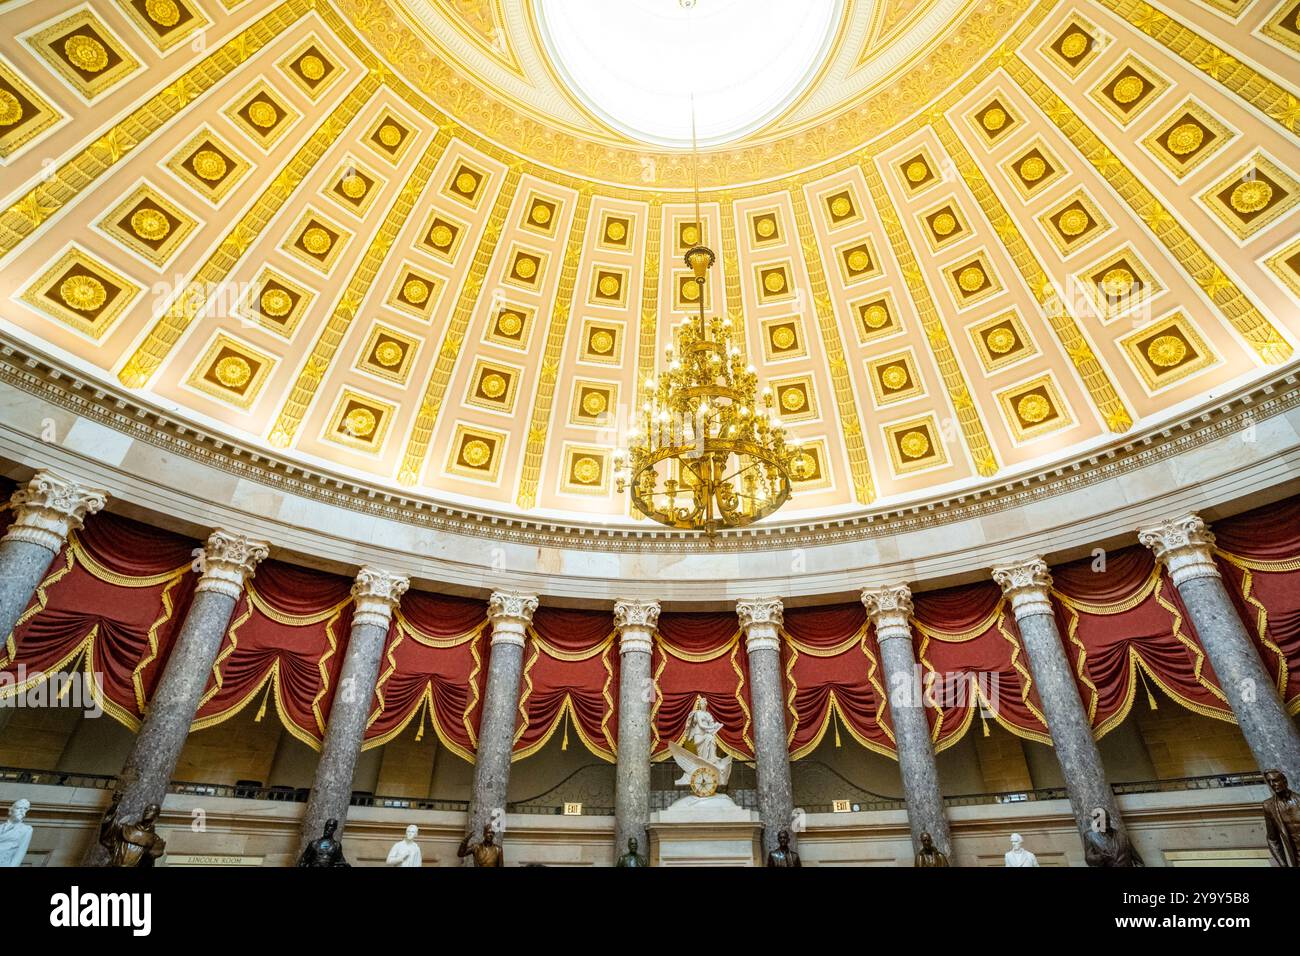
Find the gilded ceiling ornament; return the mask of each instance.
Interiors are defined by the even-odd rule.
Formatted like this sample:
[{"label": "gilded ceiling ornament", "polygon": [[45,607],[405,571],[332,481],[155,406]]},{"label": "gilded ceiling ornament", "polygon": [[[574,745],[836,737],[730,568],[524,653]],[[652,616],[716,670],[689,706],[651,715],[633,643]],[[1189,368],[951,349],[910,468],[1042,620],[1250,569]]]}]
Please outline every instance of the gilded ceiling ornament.
[{"label": "gilded ceiling ornament", "polygon": [[550,221],[551,215],[551,210],[545,205],[541,203],[537,203],[533,207],[530,214],[530,218],[535,224],[544,225]]},{"label": "gilded ceiling ornament", "polygon": [[602,414],[606,409],[608,404],[606,394],[600,391],[588,391],[582,400],[582,407],[585,413],[590,416],[596,416]]},{"label": "gilded ceiling ornament", "polygon": [[204,148],[195,153],[191,161],[194,170],[202,179],[212,182],[219,180],[227,173],[228,165],[224,157],[219,153],[211,149]]},{"label": "gilded ceiling ornament", "polygon": [[988,333],[985,339],[986,344],[990,351],[997,354],[1005,354],[1015,348],[1016,340],[1014,333],[1008,327],[1000,327],[992,330]]},{"label": "gilded ceiling ornament", "polygon": [[1130,292],[1136,280],[1132,272],[1124,267],[1115,267],[1106,272],[1102,277],[1100,285],[1104,294],[1110,298],[1118,298]]},{"label": "gilded ceiling ornament", "polygon": [[348,433],[355,437],[364,439],[373,434],[377,425],[376,415],[370,409],[363,407],[357,407],[348,413],[345,419],[344,426]]},{"label": "gilded ceiling ornament", "polygon": [[882,383],[889,389],[894,390],[900,389],[906,385],[908,380],[908,375],[906,370],[902,365],[896,364],[886,367],[881,374]]},{"label": "gilded ceiling ornament", "polygon": [[915,160],[906,167],[905,174],[910,183],[914,184],[922,182],[927,176],[929,172],[928,167],[922,160]]},{"label": "gilded ceiling ornament", "polygon": [[774,345],[779,349],[787,349],[794,345],[795,341],[795,334],[789,327],[783,326],[775,329],[772,333],[772,340]]},{"label": "gilded ceiling ornament", "polygon": [[165,238],[171,231],[171,224],[166,215],[156,209],[145,207],[134,212],[129,220],[132,231],[140,238],[150,242],[158,242]]},{"label": "gilded ceiling ornament", "polygon": [[996,131],[1000,129],[1005,125],[1007,118],[1005,111],[998,107],[994,107],[984,112],[981,122],[985,129],[991,131]]},{"label": "gilded ceiling ornament", "polygon": [[932,224],[934,232],[939,236],[948,236],[953,232],[957,225],[955,218],[951,213],[943,212],[935,217]]},{"label": "gilded ceiling ornament", "polygon": [[930,449],[930,441],[925,432],[918,430],[914,430],[906,433],[899,441],[899,448],[903,455],[910,459],[917,459],[926,455]]},{"label": "gilded ceiling ornament", "polygon": [[600,464],[593,458],[585,455],[574,463],[573,472],[574,478],[581,484],[594,484],[599,480],[601,472]]},{"label": "gilded ceiling ornament", "polygon": [[968,293],[977,291],[984,286],[986,279],[984,271],[979,266],[969,266],[961,270],[958,276],[958,283],[960,288]]},{"label": "gilded ceiling ornament", "polygon": [[1023,397],[1017,402],[1016,409],[1017,413],[1021,420],[1027,423],[1037,423],[1046,419],[1052,410],[1050,402],[1040,394],[1032,393]]},{"label": "gilded ceiling ornament", "polygon": [[107,298],[107,292],[103,284],[94,276],[79,274],[64,279],[59,287],[58,294],[65,304],[78,311],[91,312],[103,306]]},{"label": "gilded ceiling ornament", "polygon": [[806,405],[806,398],[802,389],[792,387],[784,390],[781,396],[781,405],[786,411],[793,412],[797,412],[803,409]]},{"label": "gilded ceiling ornament", "polygon": [[396,366],[402,361],[405,351],[401,345],[392,341],[384,341],[377,346],[374,353],[376,361],[381,365],[388,368]]},{"label": "gilded ceiling ornament", "polygon": [[240,389],[247,385],[252,376],[252,370],[248,362],[242,356],[228,355],[220,360],[215,367],[214,376],[225,387],[231,389]]},{"label": "gilded ceiling ornament", "polygon": [[307,79],[314,82],[319,80],[325,75],[325,65],[320,58],[312,54],[307,54],[298,61],[299,72]]},{"label": "gilded ceiling ornament", "polygon": [[[516,313],[504,313],[499,317],[498,326],[502,333],[509,336],[517,335],[522,328],[522,321]],[[598,351],[596,337],[602,335],[608,336],[608,333],[598,333],[592,339],[592,348]],[[604,350],[608,352],[608,348],[612,346],[612,339]]]},{"label": "gilded ceiling ornament", "polygon": [[108,66],[108,57],[106,49],[96,37],[81,34],[77,34],[66,38],[63,48],[69,63],[86,73],[99,73]]},{"label": "gilded ceiling ornament", "polygon": [[393,148],[400,144],[402,137],[401,131],[394,125],[390,123],[385,123],[379,129],[377,135],[380,142],[386,147]]},{"label": "gilded ceiling ornament", "polygon": [[365,178],[353,171],[345,175],[340,182],[340,188],[344,195],[351,199],[358,200],[364,196],[368,188]]},{"label": "gilded ceiling ornament", "polygon": [[435,226],[431,233],[431,239],[434,245],[438,247],[445,247],[450,246],[454,238],[454,234],[449,226],[442,224]]},{"label": "gilded ceiling ornament", "polygon": [[417,305],[422,305],[427,301],[430,291],[428,284],[419,278],[409,278],[404,285],[402,295],[407,301]]},{"label": "gilded ceiling ornament", "polygon": [[1145,82],[1138,75],[1128,74],[1115,84],[1113,91],[1113,96],[1116,102],[1125,105],[1131,104],[1141,96],[1146,86]]},{"label": "gilded ceiling ornament", "polygon": [[699,242],[699,229],[693,224],[685,227],[682,231],[681,237],[684,244],[692,245]]},{"label": "gilded ceiling ornament", "polygon": [[1168,148],[1176,155],[1183,156],[1191,153],[1200,147],[1204,139],[1204,132],[1197,123],[1185,122],[1174,128],[1170,133],[1167,139]]},{"label": "gilded ceiling ornament", "polygon": [[[860,272],[866,270],[870,265],[870,257],[864,250],[856,250],[849,255],[847,262],[850,269],[854,272]],[[778,289],[773,289],[770,291],[779,291],[779,287],[784,287],[784,279],[782,278]]]},{"label": "gilded ceiling ornament", "polygon": [[507,389],[507,383],[503,376],[497,373],[489,373],[481,379],[480,387],[484,395],[492,399],[496,399],[503,395]]},{"label": "gilded ceiling ornament", "polygon": [[163,27],[168,28],[174,26],[179,22],[181,14],[179,6],[172,0],[146,0],[144,7],[146,15],[151,21]]},{"label": "gilded ceiling ornament", "polygon": [[477,187],[477,180],[474,175],[468,172],[462,172],[456,177],[455,184],[456,189],[462,193],[469,194],[473,193]]},{"label": "gilded ceiling ornament", "polygon": [[1091,219],[1083,209],[1071,208],[1062,213],[1058,220],[1058,224],[1062,234],[1068,237],[1075,237],[1087,230]]},{"label": "gilded ceiling ornament", "polygon": [[1041,157],[1035,156],[1030,156],[1023,161],[1019,169],[1019,174],[1024,181],[1029,182],[1034,182],[1040,179],[1046,173],[1046,163]]},{"label": "gilded ceiling ornament", "polygon": [[279,114],[276,108],[266,100],[258,100],[249,105],[247,112],[250,120],[255,126],[264,129],[269,129],[277,123]]},{"label": "gilded ceiling ornament", "polygon": [[304,248],[313,255],[322,256],[328,252],[334,240],[326,230],[318,226],[311,226],[303,233],[301,241]]},{"label": "gilded ceiling ornament", "polygon": [[608,240],[615,242],[620,242],[626,236],[626,228],[621,221],[612,220],[607,224],[606,231],[606,236]]},{"label": "gilded ceiling ornament", "polygon": [[784,274],[778,271],[774,271],[767,274],[764,278],[763,283],[768,292],[777,293],[785,289],[786,284]]},{"label": "gilded ceiling ornament", "polygon": [[292,296],[285,290],[278,288],[268,288],[263,291],[259,300],[261,310],[267,315],[276,318],[285,316],[291,311],[293,304]]},{"label": "gilded ceiling ornament", "polygon": [[531,258],[521,257],[517,261],[515,267],[515,271],[517,275],[525,279],[530,279],[536,274],[537,266],[535,262]]},{"label": "gilded ceiling ornament", "polygon": [[614,338],[610,332],[603,330],[598,330],[591,337],[590,342],[591,350],[599,354],[607,354],[612,350],[614,343]]},{"label": "gilded ceiling ornament", "polygon": [[775,222],[769,218],[762,218],[757,221],[756,226],[756,231],[761,238],[768,238],[775,234],[776,230]]},{"label": "gilded ceiling ornament", "polygon": [[619,281],[615,276],[609,275],[605,275],[598,281],[598,289],[601,294],[608,297],[616,296],[619,291],[620,285]]},{"label": "gilded ceiling ornament", "polygon": [[21,120],[24,112],[21,102],[8,90],[0,89],[0,127],[12,126]]},{"label": "gilded ceiling ornament", "polygon": [[880,328],[887,324],[889,320],[889,315],[887,310],[883,305],[875,304],[865,310],[863,314],[863,320],[868,327],[875,329]]},{"label": "gilded ceiling ornament", "polygon": [[1267,182],[1261,179],[1256,178],[1244,180],[1236,186],[1230,196],[1230,203],[1233,209],[1240,213],[1247,214],[1255,213],[1267,207],[1272,199],[1273,195],[1273,187]]},{"label": "gilded ceiling ornament", "polygon": [[474,439],[465,443],[462,449],[462,456],[466,463],[473,467],[479,468],[487,463],[491,455],[490,449],[486,442],[479,439]]},{"label": "gilded ceiling ornament", "polygon": [[1187,347],[1185,342],[1178,336],[1166,334],[1156,337],[1147,347],[1146,353],[1152,364],[1161,367],[1171,367],[1180,364],[1185,358],[1187,354]]},{"label": "gilded ceiling ornament", "polygon": [[833,200],[830,207],[833,215],[837,217],[843,217],[849,215],[853,210],[851,201],[846,196],[839,196]]},{"label": "gilded ceiling ornament", "polygon": [[1067,59],[1076,59],[1087,51],[1089,38],[1086,34],[1078,30],[1073,30],[1063,40],[1060,47],[1061,54]]},{"label": "gilded ceiling ornament", "polygon": [[684,300],[693,302],[699,299],[700,295],[700,290],[698,286],[694,281],[689,280],[683,284],[681,291],[681,295]]}]

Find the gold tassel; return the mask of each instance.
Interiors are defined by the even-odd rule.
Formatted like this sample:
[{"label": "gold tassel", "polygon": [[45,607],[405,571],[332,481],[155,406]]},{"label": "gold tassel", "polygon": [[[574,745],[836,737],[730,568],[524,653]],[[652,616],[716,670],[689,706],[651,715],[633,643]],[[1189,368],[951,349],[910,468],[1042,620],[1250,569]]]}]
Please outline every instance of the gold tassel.
[{"label": "gold tassel", "polygon": [[569,743],[568,732],[569,721],[568,718],[568,712],[566,708],[562,716],[562,719],[564,723],[562,745],[562,751],[567,751]]},{"label": "gold tassel", "polygon": [[258,711],[255,718],[255,722],[261,722],[267,711],[268,700],[271,692],[271,685],[272,681],[268,680],[266,684],[266,688]]},{"label": "gold tassel", "polygon": [[1141,676],[1142,682],[1147,695],[1149,709],[1154,710],[1158,710],[1158,704],[1156,699],[1149,684],[1145,673],[1139,667],[1139,672]]},{"label": "gold tassel", "polygon": [[990,735],[990,730],[987,718],[982,708],[979,711],[981,720],[983,736],[988,738]]},{"label": "gold tassel", "polygon": [[419,724],[415,740],[416,742],[420,742],[423,738],[424,732],[425,717],[427,709],[427,700],[421,707]]},{"label": "gold tassel", "polygon": [[840,734],[839,721],[836,714],[832,711],[832,721],[834,728],[834,745],[837,749],[841,747],[841,739]]}]

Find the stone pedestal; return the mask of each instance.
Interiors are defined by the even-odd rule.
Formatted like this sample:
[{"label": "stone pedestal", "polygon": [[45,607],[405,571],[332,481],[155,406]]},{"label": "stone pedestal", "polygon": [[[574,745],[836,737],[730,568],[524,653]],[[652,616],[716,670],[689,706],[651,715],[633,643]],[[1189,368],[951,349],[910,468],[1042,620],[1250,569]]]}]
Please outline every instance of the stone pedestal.
[{"label": "stone pedestal", "polygon": [[1186,608],[1194,630],[1209,659],[1243,735],[1261,771],[1280,769],[1293,781],[1300,780],[1300,731],[1286,710],[1273,678],[1268,674],[1232,602],[1213,557],[1215,538],[1202,519],[1193,514],[1140,530],[1139,539],[1165,567]]},{"label": "stone pedestal", "polygon": [[759,813],[739,807],[724,793],[705,798],[686,796],[666,809],[651,814],[648,822],[650,862],[652,866],[742,867],[761,866],[765,858],[762,842],[763,825]]},{"label": "stone pedestal", "polygon": [[71,531],[81,527],[85,516],[101,511],[108,497],[105,492],[83,487],[47,471],[41,471],[12,494],[10,501],[15,517],[0,543],[0,640],[11,633],[53,561],[64,545]]},{"label": "stone pedestal", "polygon": [[778,598],[738,602],[737,611],[745,637],[748,656],[759,808],[764,831],[762,841],[765,854],[778,846],[778,835],[783,829],[789,833],[791,849],[796,848],[798,828],[795,824],[785,715],[787,706],[780,662],[780,627],[783,622],[783,604]]},{"label": "stone pedestal", "polygon": [[615,807],[616,826],[615,841],[615,857],[621,856],[626,850],[629,839],[635,839],[644,853],[647,846],[646,824],[649,816],[649,794],[651,731],[650,716],[654,698],[651,664],[652,645],[660,610],[658,602],[620,601],[615,604],[615,623],[620,643],[620,672]]}]

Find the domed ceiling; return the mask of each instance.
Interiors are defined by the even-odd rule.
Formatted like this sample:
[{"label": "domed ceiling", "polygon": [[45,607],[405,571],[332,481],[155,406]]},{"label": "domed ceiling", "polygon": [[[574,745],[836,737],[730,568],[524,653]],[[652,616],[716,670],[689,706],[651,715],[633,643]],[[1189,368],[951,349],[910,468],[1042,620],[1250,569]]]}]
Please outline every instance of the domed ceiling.
[{"label": "domed ceiling", "polygon": [[[777,523],[936,500],[1103,454],[1108,446],[1159,430],[1292,362],[1300,323],[1299,0],[1190,0],[1158,8],[1138,0],[818,0],[804,4],[700,0],[688,11],[675,0],[93,0],[48,0],[0,7],[0,283],[2,336],[46,355],[85,382],[121,388],[194,426],[295,463],[460,507],[557,521],[639,526],[609,475],[639,383],[653,374],[676,325],[696,304],[681,253],[701,238],[718,252],[704,304],[744,326],[746,350],[811,465]],[[700,216],[691,198],[690,96],[694,90],[702,148]]]}]

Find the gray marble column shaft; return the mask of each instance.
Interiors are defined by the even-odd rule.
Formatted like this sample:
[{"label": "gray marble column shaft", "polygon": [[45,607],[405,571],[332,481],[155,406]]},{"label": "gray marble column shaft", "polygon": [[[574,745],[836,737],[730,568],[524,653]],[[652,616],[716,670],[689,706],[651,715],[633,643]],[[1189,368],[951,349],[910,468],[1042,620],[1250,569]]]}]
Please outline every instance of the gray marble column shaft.
[{"label": "gray marble column shaft", "polygon": [[796,845],[799,827],[795,818],[785,715],[786,703],[780,664],[780,627],[783,622],[783,604],[778,598],[737,602],[737,611],[745,637],[748,660],[760,818],[763,826],[763,851],[765,855],[778,846],[778,835],[781,830],[788,830],[792,849]]},{"label": "gray marble column shaft", "polygon": [[13,493],[10,500],[16,518],[0,541],[0,639],[10,634],[29,604],[37,588],[72,531],[82,526],[85,517],[103,509],[107,496],[105,492],[87,488],[47,471],[41,471]]},{"label": "gray marble column shaft", "polygon": [[[163,802],[232,615],[249,577],[268,553],[267,543],[217,530],[208,539],[200,557],[201,574],[190,608],[180,629],[115,787],[120,799],[116,817],[122,820],[137,820],[147,806]],[[94,844],[88,851],[86,863],[99,866],[107,862],[107,851]]]},{"label": "gray marble column shaft", "polygon": [[875,629],[885,681],[914,851],[920,850],[922,833],[929,832],[937,848],[952,859],[951,840],[939,783],[934,750],[912,640],[910,621],[912,610],[911,591],[904,585],[862,591],[862,600]]},{"label": "gray marble column shaft", "polygon": [[1213,557],[1215,538],[1202,519],[1193,514],[1141,530],[1138,537],[1163,563],[1186,608],[1194,630],[1211,663],[1243,735],[1260,770],[1281,769],[1291,781],[1300,780],[1300,732],[1287,712],[1275,683],[1267,671],[1232,602]]},{"label": "gray marble column shaft", "polygon": [[486,686],[479,729],[472,792],[466,832],[478,841],[485,824],[491,823],[499,832],[504,828],[510,766],[518,712],[519,694],[526,630],[538,603],[536,596],[507,592],[493,592],[489,602],[489,619],[493,628]]},{"label": "gray marble column shaft", "polygon": [[649,817],[651,735],[651,714],[654,696],[651,668],[652,645],[660,611],[658,601],[621,601],[615,604],[615,623],[620,643],[620,671],[615,806],[615,858],[626,852],[629,838],[637,840],[639,853],[648,856],[649,846],[646,828]]},{"label": "gray marble column shaft", "polygon": [[352,589],[354,607],[348,643],[331,706],[318,764],[301,826],[299,852],[310,842],[320,838],[327,820],[338,820],[337,836],[342,836],[351,799],[353,777],[373,699],[383,649],[394,609],[409,586],[409,578],[366,566],[359,572]]},{"label": "gray marble column shaft", "polygon": [[1116,832],[1124,830],[1123,821],[1103,764],[1056,622],[1049,596],[1052,580],[1046,563],[1039,557],[1018,564],[994,569],[992,575],[1010,600],[1032,675],[1081,838],[1094,826],[1094,810],[1099,807],[1105,809]]}]

